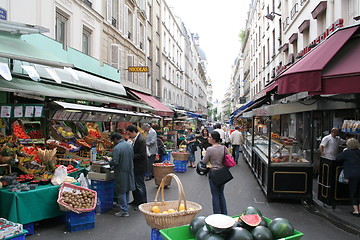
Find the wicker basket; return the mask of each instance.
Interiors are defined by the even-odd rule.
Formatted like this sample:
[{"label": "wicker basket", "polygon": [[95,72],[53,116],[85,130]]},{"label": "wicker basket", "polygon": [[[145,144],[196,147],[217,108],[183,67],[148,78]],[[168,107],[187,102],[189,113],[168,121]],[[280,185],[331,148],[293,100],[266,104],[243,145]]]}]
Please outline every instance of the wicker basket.
[{"label": "wicker basket", "polygon": [[[174,173],[174,164],[158,164],[154,163],[153,166],[154,175],[155,183],[158,186],[160,186],[162,180],[166,175],[170,173]],[[167,178],[165,181],[164,186],[166,187],[172,184],[171,183],[172,178]]]},{"label": "wicker basket", "polygon": [[[190,224],[190,223],[198,212],[202,210],[202,206],[194,202],[188,201],[186,199],[183,187],[181,182],[179,178],[174,174],[170,173],[163,178],[161,183],[157,191],[155,198],[155,202],[146,203],[139,205],[139,210],[144,214],[147,224],[152,228],[158,229],[162,229],[180,226]],[[174,178],[178,186],[179,195],[179,199],[174,201],[164,201],[164,188],[165,182],[168,177]],[[183,203],[186,209],[182,211],[177,211],[173,213],[152,213],[152,206],[158,206],[161,211],[167,210],[171,208],[175,209],[179,209],[181,203]],[[160,202],[157,201],[160,190],[161,192],[162,201]],[[190,208],[193,210],[186,210]]]},{"label": "wicker basket", "polygon": [[[85,188],[75,185],[69,183],[63,182],[59,190],[58,197],[57,201],[59,205],[61,211],[71,211],[75,212],[79,214],[82,212],[90,212],[95,209],[97,202],[97,193],[96,191]],[[94,194],[94,198],[95,200],[91,208],[85,209],[81,208],[83,209],[74,208],[68,204],[64,202],[62,195],[63,192],[69,192],[71,191],[80,192],[81,190],[88,191],[92,192]]]},{"label": "wicker basket", "polygon": [[188,161],[188,157],[190,154],[186,152],[172,152],[171,155],[173,156],[174,160],[183,161]]}]

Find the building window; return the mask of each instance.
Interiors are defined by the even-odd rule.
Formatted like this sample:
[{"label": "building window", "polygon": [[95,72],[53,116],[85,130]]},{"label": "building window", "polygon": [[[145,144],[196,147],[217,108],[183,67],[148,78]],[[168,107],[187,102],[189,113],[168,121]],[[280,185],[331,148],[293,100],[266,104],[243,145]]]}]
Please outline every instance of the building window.
[{"label": "building window", "polygon": [[125,9],[125,34],[128,39],[132,39],[135,38],[131,35],[133,35],[134,24],[133,19],[133,14],[131,10],[126,6]]},{"label": "building window", "polygon": [[88,29],[84,27],[83,29],[82,40],[82,52],[87,55],[90,55],[91,39],[91,31]]},{"label": "building window", "polygon": [[55,40],[61,43],[62,44],[64,49],[66,48],[67,42],[67,31],[68,17],[63,14],[59,12],[56,12],[56,16],[55,35]]},{"label": "building window", "polygon": [[147,7],[146,11],[147,9],[146,16],[147,14],[147,19],[151,24],[152,20],[152,7],[150,3],[148,3]]},{"label": "building window", "polygon": [[[127,64],[128,68],[132,66],[134,66],[134,56],[132,55],[128,55],[127,58]],[[129,82],[133,82],[134,81],[133,78],[133,73],[129,71],[126,73],[128,73],[127,75],[127,79]]]}]

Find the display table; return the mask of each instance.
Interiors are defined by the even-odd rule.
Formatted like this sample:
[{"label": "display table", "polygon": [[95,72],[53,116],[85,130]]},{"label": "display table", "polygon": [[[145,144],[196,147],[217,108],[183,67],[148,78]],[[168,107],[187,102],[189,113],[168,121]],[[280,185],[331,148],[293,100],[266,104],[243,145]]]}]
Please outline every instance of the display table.
[{"label": "display table", "polygon": [[[60,211],[59,206],[57,202],[58,194],[58,190],[60,186],[54,186],[50,184],[38,186],[35,190],[31,190],[24,192],[19,192],[17,193],[11,192],[6,188],[0,190],[0,217],[4,218],[10,221],[18,223],[25,224],[59,216],[63,215],[64,211]],[[68,175],[75,175],[79,174],[85,170],[80,168],[79,171],[74,172]]]}]

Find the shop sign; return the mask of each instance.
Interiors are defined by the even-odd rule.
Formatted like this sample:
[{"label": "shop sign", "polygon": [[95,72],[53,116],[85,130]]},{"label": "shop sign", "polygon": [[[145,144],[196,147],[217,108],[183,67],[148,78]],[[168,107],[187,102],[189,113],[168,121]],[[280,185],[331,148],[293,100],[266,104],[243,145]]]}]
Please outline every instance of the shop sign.
[{"label": "shop sign", "polygon": [[[322,42],[332,33],[337,29],[344,26],[343,25],[344,20],[341,18],[340,17],[337,21],[330,25],[330,27],[328,28],[321,34],[316,38],[307,46],[297,54],[296,58],[300,58],[304,56],[305,54],[309,52],[317,45]],[[276,77],[288,67],[285,65],[278,65],[276,68]]]},{"label": "shop sign", "polygon": [[0,20],[7,20],[7,11],[5,9],[1,8],[0,9]]},{"label": "shop sign", "polygon": [[145,66],[139,66],[135,67],[137,66],[131,66],[133,67],[128,67],[128,71],[131,72],[149,72],[149,67]]},{"label": "shop sign", "polygon": [[44,106],[42,105],[35,105],[37,104],[32,105],[26,104],[27,105],[15,104],[7,104],[9,105],[4,105],[0,106],[1,108],[0,118],[30,118],[37,117],[35,118],[43,117],[43,112]]}]

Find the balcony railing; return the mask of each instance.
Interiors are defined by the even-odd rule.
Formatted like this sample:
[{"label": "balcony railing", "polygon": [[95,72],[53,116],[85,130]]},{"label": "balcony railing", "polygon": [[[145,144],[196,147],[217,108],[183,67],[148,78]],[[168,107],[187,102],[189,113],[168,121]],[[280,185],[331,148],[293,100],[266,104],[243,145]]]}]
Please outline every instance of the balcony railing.
[{"label": "balcony railing", "polygon": [[299,11],[298,3],[295,3],[295,4],[291,10],[290,14],[291,20],[293,20]]}]

